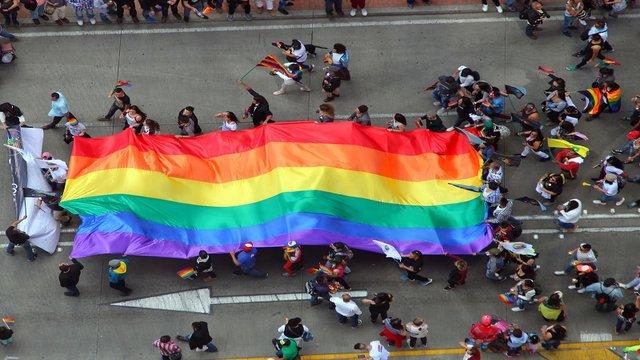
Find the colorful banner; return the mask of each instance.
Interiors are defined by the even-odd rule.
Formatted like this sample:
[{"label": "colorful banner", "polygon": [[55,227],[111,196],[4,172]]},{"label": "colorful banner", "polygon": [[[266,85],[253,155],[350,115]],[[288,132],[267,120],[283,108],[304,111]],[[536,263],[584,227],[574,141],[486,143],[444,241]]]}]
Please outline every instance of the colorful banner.
[{"label": "colorful banner", "polygon": [[480,194],[449,186],[449,182],[480,186],[481,159],[463,134],[456,132],[437,133],[421,130],[404,133],[392,133],[383,128],[367,127],[349,122],[318,124],[311,122],[287,122],[236,132],[216,132],[192,138],[178,138],[169,135],[139,136],[128,130],[106,138],[76,138],[71,156],[69,173],[61,205],[82,218],[82,224],[77,233],[72,256],[79,257],[109,253],[180,258],[195,257],[202,248],[216,254],[235,250],[247,240],[260,247],[284,246],[290,239],[309,246],[342,241],[355,248],[381,252],[372,240],[376,239],[392,245],[403,253],[417,249],[429,254],[453,253],[466,254],[479,251],[490,242],[489,230],[484,222],[486,210]]}]

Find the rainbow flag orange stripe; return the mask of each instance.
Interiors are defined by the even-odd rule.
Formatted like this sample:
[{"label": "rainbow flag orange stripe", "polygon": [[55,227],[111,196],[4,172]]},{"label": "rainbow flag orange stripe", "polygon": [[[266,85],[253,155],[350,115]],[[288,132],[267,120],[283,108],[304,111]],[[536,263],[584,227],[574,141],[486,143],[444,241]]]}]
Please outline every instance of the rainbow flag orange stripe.
[{"label": "rainbow flag orange stripe", "polygon": [[437,133],[421,130],[400,134],[348,122],[325,124],[309,122],[289,122],[269,125],[234,133],[216,132],[193,138],[177,138],[169,135],[141,136],[128,131],[104,138],[77,139],[73,147],[68,178],[61,205],[82,218],[71,255],[78,257],[109,253],[181,258],[193,257],[202,249],[215,253],[234,251],[242,242],[251,241],[262,247],[281,246],[290,240],[310,245],[341,241],[359,249],[380,251],[370,240],[377,239],[392,244],[402,251],[417,249],[427,253],[471,253],[481,250],[491,239],[485,220],[485,205],[479,194],[450,186],[449,182],[476,186],[480,185],[481,159],[463,134],[455,132]]}]

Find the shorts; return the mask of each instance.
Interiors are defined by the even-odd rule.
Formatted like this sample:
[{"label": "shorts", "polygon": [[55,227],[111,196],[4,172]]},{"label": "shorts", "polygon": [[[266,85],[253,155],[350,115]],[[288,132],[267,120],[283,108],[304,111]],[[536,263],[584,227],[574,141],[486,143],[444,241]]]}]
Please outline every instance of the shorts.
[{"label": "shorts", "polygon": [[559,226],[560,227],[564,229],[574,229],[576,226],[576,224],[571,223],[567,223],[556,220],[556,221]]}]

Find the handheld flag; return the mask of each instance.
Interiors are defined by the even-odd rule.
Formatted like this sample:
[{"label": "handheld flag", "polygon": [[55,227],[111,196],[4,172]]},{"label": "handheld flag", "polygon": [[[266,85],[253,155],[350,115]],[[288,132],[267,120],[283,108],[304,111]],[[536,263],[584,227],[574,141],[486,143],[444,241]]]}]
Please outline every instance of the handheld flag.
[{"label": "handheld flag", "polygon": [[115,87],[127,87],[127,88],[132,86],[132,83],[130,81],[126,80],[118,80],[114,86]]},{"label": "handheld flag", "polygon": [[486,143],[479,137],[470,132],[460,128],[456,127],[455,130],[463,134],[468,138],[470,143],[473,145],[478,145]]},{"label": "handheld flag", "polygon": [[541,212],[545,212],[547,209],[547,207],[545,206],[539,201],[535,199],[525,196],[524,197],[520,197],[513,200],[518,201],[527,204],[539,206]]},{"label": "handheld flag", "polygon": [[506,94],[510,94],[515,96],[516,98],[520,99],[526,95],[527,94],[527,90],[525,88],[521,87],[513,86],[509,85],[505,85],[505,90]]},{"label": "handheld flag", "polygon": [[604,109],[605,105],[603,102],[603,96],[602,91],[598,88],[589,88],[589,89],[578,91],[579,94],[582,95],[585,102],[583,113],[587,113],[592,116],[596,116],[600,114]]},{"label": "handheld flag", "polygon": [[586,158],[589,152],[589,148],[585,147],[586,146],[577,145],[562,139],[547,138],[547,144],[549,148],[563,148],[572,149],[576,153],[582,157]]},{"label": "handheld flag", "polygon": [[210,7],[211,6],[206,6],[203,11],[203,14],[208,15],[212,14],[214,12],[214,8]]},{"label": "handheld flag", "polygon": [[268,55],[258,63],[257,66],[276,71],[286,75],[290,77],[291,75],[284,65],[280,63],[274,55]]},{"label": "handheld flag", "polygon": [[15,325],[16,320],[15,319],[13,316],[4,316],[2,319],[2,321],[7,328],[11,328],[11,326]]},{"label": "handheld flag", "polygon": [[187,279],[193,277],[191,276],[195,275],[195,271],[193,267],[189,266],[190,267],[187,267],[178,271],[177,274],[177,275],[183,279]]},{"label": "handheld flag", "polygon": [[608,56],[604,56],[604,58],[601,62],[607,65],[621,65],[621,63],[614,59]]},{"label": "handheld flag", "polygon": [[379,246],[382,251],[386,256],[386,257],[391,258],[397,261],[402,261],[401,256],[397,249],[391,245],[377,240],[371,240],[378,246]]},{"label": "handheld flag", "polygon": [[587,187],[592,187],[592,184],[586,181],[583,181],[581,184],[582,186]]},{"label": "handheld flag", "polygon": [[482,192],[482,190],[480,187],[462,184],[448,183],[450,185],[466,190],[474,192]]}]

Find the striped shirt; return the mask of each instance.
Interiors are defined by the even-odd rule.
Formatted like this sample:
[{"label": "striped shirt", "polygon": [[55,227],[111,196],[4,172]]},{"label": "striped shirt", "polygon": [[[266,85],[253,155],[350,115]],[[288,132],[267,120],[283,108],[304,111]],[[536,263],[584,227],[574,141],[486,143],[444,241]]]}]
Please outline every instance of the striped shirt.
[{"label": "striped shirt", "polygon": [[182,352],[180,348],[174,341],[170,340],[169,342],[164,343],[159,340],[161,339],[159,339],[153,342],[153,346],[159,348],[161,355],[166,356],[167,356],[174,354]]}]

